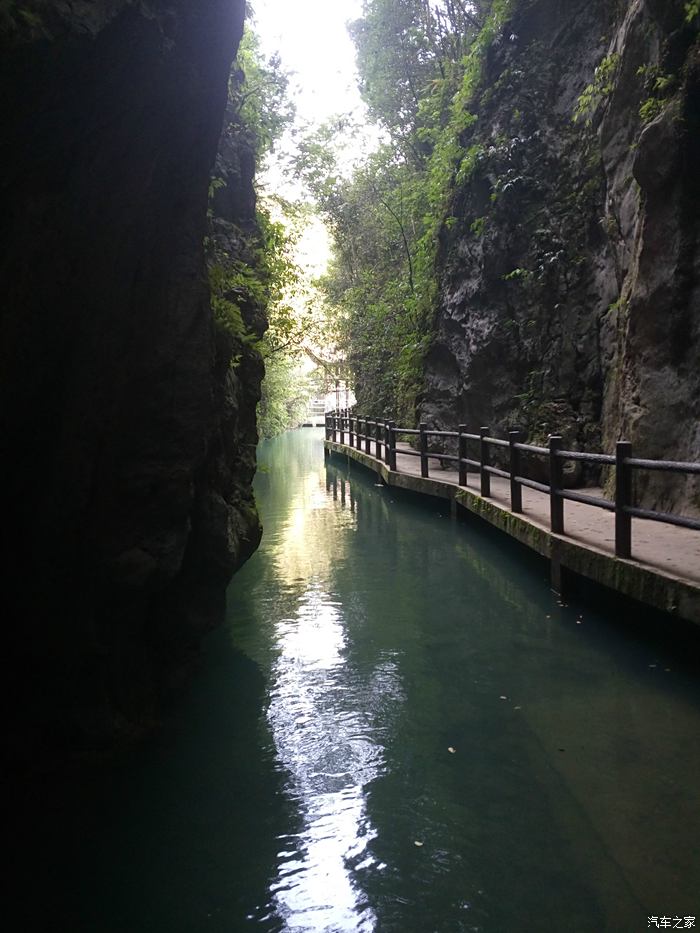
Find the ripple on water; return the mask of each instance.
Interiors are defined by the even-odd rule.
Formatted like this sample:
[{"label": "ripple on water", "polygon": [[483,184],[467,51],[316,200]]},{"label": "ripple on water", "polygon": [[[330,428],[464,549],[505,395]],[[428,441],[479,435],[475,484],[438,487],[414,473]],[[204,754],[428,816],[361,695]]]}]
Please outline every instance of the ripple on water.
[{"label": "ripple on water", "polygon": [[569,625],[528,565],[477,529],[449,523],[407,501],[392,501],[369,480],[330,463],[321,469],[322,453],[292,435],[280,442],[280,465],[263,514],[267,531],[246,596],[254,591],[256,627],[241,624],[240,637],[264,670],[268,685],[266,716],[286,797],[294,803],[297,833],[281,837],[267,912],[284,930],[323,933],[540,929],[551,923],[587,933],[631,928],[675,889],[690,912],[695,894],[688,866],[697,866],[692,827],[700,827],[693,775],[697,761],[697,688],[648,681],[657,654],[639,664],[629,637],[618,637],[609,620],[586,614],[586,625]]},{"label": "ripple on water", "polygon": [[377,835],[366,812],[365,786],[383,772],[384,750],[371,698],[377,689],[347,663],[345,621],[338,601],[316,584],[297,594],[296,615],[279,619],[273,627],[278,653],[272,667],[267,715],[279,762],[289,776],[286,792],[293,799],[304,823],[300,833],[280,839],[286,843],[278,857],[278,877],[271,891],[277,909],[289,930],[339,930],[374,931],[375,917],[358,886],[357,873],[377,866],[366,846]]}]

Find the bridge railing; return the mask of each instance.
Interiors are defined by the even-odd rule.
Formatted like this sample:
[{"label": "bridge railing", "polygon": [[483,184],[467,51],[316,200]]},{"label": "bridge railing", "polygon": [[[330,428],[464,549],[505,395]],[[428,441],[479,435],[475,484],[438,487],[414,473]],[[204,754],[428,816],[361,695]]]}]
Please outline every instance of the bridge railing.
[{"label": "bridge railing", "polygon": [[[548,495],[550,502],[550,528],[554,534],[565,535],[564,500],[582,503],[615,513],[615,555],[624,558],[631,558],[632,530],[631,519],[636,517],[700,531],[700,520],[686,516],[636,507],[633,503],[633,478],[635,470],[650,470],[700,476],[700,463],[633,458],[631,442],[619,440],[614,454],[592,453],[564,449],[562,436],[550,435],[547,448],[523,443],[519,431],[511,431],[507,440],[490,436],[489,427],[481,426],[478,434],[467,432],[467,425],[460,425],[457,431],[430,430],[424,422],[417,429],[398,427],[394,421],[373,419],[354,413],[351,409],[326,413],[326,439],[360,450],[383,462],[393,471],[397,471],[397,453],[420,458],[421,477],[429,478],[429,459],[457,465],[459,486],[466,486],[469,469],[479,475],[481,497],[491,497],[491,475],[509,480],[511,512],[522,513],[522,486]],[[564,488],[564,464],[567,460],[605,465],[615,469],[615,499],[608,499]],[[550,483],[538,482],[524,475],[524,454],[548,459]],[[456,440],[457,455],[430,451],[428,442],[431,437]],[[493,447],[505,451],[509,469],[502,469],[491,463]],[[398,436],[418,438],[418,448],[398,447]],[[469,443],[477,446],[477,457],[469,457]]]}]

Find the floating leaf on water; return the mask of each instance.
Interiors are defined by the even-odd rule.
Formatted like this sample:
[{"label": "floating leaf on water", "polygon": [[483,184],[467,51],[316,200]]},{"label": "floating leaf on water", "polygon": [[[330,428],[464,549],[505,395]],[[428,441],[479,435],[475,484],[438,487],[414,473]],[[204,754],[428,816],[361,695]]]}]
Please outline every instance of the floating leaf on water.
[{"label": "floating leaf on water", "polygon": [[452,754],[454,754],[456,753],[456,749],[455,748],[450,746],[449,748],[448,746],[448,752]]},{"label": "floating leaf on water", "polygon": [[508,698],[507,696],[503,695],[502,694],[499,698],[502,700],[507,700]]},{"label": "floating leaf on water", "polygon": [[414,840],[414,845],[417,847],[421,847],[425,844],[422,841]]},{"label": "floating leaf on water", "polygon": [[514,706],[514,710],[520,710],[521,708],[521,706]]}]

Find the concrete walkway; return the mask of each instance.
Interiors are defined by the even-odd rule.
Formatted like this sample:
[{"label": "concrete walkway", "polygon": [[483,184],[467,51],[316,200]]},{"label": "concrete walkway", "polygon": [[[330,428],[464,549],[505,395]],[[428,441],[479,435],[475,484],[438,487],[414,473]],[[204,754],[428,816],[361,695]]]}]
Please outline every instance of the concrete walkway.
[{"label": "concrete walkway", "polygon": [[[480,497],[480,480],[477,472],[468,473],[466,488],[458,485],[457,470],[443,470],[439,461],[429,457],[429,478],[421,478],[420,458],[403,453],[409,446],[399,443],[397,455],[397,469],[394,473],[382,462],[364,452],[327,440],[324,445],[328,451],[345,455],[378,473],[387,484],[449,499],[489,522],[550,559],[553,580],[559,579],[560,567],[566,568],[646,603],[700,624],[700,532],[644,519],[632,518],[632,559],[616,558],[614,551],[614,514],[593,506],[564,500],[564,535],[555,535],[550,532],[549,495],[522,486],[523,513],[515,516],[510,510],[510,488],[508,480],[491,475],[491,495],[488,499]],[[586,488],[585,493],[602,497],[602,490]]]},{"label": "concrete walkway", "polygon": [[[700,532],[667,524],[636,518],[632,518],[632,559],[652,569],[671,574],[685,581],[700,585]],[[614,513],[592,506],[571,501],[564,501],[564,526],[565,536],[614,555]],[[546,531],[550,529],[549,495],[522,486],[523,515]],[[510,510],[510,485],[508,480],[491,476],[491,499]],[[428,458],[430,478],[458,486],[458,471],[441,469],[440,461]],[[397,471],[420,476],[420,458],[397,453]],[[480,494],[480,479],[478,474],[469,472],[467,478],[467,487]],[[580,490],[591,496],[604,497],[603,491],[597,487]],[[400,444],[398,449],[409,446]]]}]

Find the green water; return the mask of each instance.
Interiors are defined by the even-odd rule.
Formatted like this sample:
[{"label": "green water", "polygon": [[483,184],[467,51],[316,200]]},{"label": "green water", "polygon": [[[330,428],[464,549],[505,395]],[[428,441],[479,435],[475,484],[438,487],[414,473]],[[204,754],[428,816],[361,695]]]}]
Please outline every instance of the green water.
[{"label": "green water", "polygon": [[431,500],[400,499],[366,472],[323,459],[322,431],[304,430],[261,444],[257,495],[265,527],[264,543],[229,588],[227,626],[209,639],[198,678],[158,739],[93,788],[60,840],[71,885],[57,885],[50,929],[110,933],[235,933],[247,930],[322,933],[510,933],[514,931],[633,931],[647,929],[648,915],[700,916],[700,688],[687,645],[574,602],[562,606],[548,588],[546,569],[490,530],[455,521]]}]

